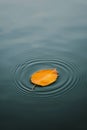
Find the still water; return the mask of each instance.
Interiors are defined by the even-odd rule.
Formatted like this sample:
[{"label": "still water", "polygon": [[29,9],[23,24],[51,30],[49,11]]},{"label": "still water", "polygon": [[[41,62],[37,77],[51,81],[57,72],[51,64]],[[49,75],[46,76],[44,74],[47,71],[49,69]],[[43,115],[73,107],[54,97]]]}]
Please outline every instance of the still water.
[{"label": "still water", "polygon": [[[43,129],[73,128],[79,129],[80,128],[87,128],[87,1],[85,0],[14,0],[0,0],[0,130],[8,129],[15,130],[24,130]],[[33,91],[32,89],[33,85],[30,81],[30,77],[32,73],[40,69],[47,69],[49,68],[56,68],[59,73],[59,77],[57,81],[53,84],[47,87],[36,87]]]}]

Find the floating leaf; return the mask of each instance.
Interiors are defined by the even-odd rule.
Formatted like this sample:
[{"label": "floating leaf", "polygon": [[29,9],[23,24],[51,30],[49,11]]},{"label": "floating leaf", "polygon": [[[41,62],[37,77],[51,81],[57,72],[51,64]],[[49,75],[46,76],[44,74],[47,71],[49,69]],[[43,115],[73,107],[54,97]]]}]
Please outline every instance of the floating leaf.
[{"label": "floating leaf", "polygon": [[42,86],[46,86],[51,84],[56,81],[57,77],[58,77],[58,73],[56,69],[47,69],[43,70],[40,70],[32,74],[31,78],[31,82],[36,85]]}]

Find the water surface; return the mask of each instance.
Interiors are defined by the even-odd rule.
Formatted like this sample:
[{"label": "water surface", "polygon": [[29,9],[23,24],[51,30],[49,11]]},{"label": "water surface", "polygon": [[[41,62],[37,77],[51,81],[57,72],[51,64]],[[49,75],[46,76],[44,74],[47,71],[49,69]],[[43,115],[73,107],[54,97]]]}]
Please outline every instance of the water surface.
[{"label": "water surface", "polygon": [[[14,130],[25,129],[42,129],[75,128],[87,128],[87,73],[87,0],[80,1],[82,0],[65,0],[67,1],[61,0],[17,0],[13,1],[7,0],[0,0],[0,74],[1,72],[0,79],[0,125],[1,129],[10,129]],[[41,88],[42,87],[37,87],[32,91],[33,84],[29,80],[32,73],[40,69],[47,69],[49,68],[56,68],[59,73],[59,77],[57,81],[53,84],[47,87]]]}]

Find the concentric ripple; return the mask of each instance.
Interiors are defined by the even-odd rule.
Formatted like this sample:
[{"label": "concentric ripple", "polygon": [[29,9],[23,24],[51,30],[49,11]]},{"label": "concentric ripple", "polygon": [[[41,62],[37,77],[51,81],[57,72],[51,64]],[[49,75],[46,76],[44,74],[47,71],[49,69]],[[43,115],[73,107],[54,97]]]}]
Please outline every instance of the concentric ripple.
[{"label": "concentric ripple", "polygon": [[[18,66],[16,68],[14,76],[15,81],[17,86],[23,90],[23,91],[28,92],[30,93],[28,94],[32,94],[42,96],[53,96],[57,95],[58,96],[65,93],[66,92],[77,86],[78,83],[80,79],[79,76],[79,68],[75,65],[73,63],[69,62],[59,59],[50,60],[46,59],[48,60],[44,60],[38,59],[40,60],[34,60],[26,61],[25,63]],[[38,70],[43,69],[47,69],[50,68],[56,68],[59,73],[59,77],[56,82],[46,87],[39,87],[37,86],[33,91],[32,89],[33,85],[30,81],[30,78],[33,73]]]}]

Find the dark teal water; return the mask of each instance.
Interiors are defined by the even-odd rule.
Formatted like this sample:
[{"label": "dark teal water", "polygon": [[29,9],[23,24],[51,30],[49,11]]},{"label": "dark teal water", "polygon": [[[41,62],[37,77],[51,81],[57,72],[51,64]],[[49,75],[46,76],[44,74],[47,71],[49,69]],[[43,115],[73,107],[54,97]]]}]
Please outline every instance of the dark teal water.
[{"label": "dark teal water", "polygon": [[[52,129],[72,128],[74,129],[87,128],[87,1],[85,0],[23,0],[0,0],[0,130],[19,130],[48,129]],[[47,69],[49,68],[56,68],[59,73],[59,77],[57,81],[53,84],[47,87],[37,87],[32,91],[33,84],[29,80],[32,73],[40,69]]]}]

